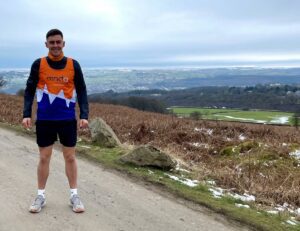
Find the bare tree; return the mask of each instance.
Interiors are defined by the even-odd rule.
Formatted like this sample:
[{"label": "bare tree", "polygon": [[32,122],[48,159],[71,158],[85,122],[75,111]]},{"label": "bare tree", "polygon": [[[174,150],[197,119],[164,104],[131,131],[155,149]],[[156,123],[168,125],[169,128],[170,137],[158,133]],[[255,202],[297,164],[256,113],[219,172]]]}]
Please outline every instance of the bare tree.
[{"label": "bare tree", "polygon": [[5,81],[1,75],[0,78],[0,88],[5,85]]}]

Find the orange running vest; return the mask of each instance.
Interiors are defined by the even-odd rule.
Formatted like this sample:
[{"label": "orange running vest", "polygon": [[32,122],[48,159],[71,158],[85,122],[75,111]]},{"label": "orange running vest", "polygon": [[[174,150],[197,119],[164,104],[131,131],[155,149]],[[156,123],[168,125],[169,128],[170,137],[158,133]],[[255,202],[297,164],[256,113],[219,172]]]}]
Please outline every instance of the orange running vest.
[{"label": "orange running vest", "polygon": [[73,64],[73,60],[71,58],[67,58],[67,62],[65,68],[61,69],[54,69],[50,67],[45,56],[41,60],[39,72],[39,80],[37,86],[37,99],[38,103],[37,120],[64,120],[75,119],[75,109],[76,97],[74,81],[74,77],[75,73]]}]

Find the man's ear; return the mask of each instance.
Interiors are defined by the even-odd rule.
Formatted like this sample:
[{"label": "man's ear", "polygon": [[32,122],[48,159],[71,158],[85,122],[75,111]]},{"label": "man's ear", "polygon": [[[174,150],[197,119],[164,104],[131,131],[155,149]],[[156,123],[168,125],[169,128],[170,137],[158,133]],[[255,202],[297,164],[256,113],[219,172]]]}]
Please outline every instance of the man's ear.
[{"label": "man's ear", "polygon": [[47,42],[45,42],[45,46],[48,48]]},{"label": "man's ear", "polygon": [[65,47],[65,41],[63,41],[63,47]]}]

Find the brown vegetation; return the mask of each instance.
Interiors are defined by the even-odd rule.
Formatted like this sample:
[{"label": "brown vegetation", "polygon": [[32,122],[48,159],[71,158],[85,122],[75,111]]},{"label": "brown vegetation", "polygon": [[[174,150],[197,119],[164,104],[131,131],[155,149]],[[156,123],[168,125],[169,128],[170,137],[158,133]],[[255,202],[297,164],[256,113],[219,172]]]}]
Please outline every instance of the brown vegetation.
[{"label": "brown vegetation", "polygon": [[[197,175],[200,180],[215,179],[218,185],[242,193],[246,191],[256,196],[258,202],[262,204],[281,204],[285,202],[300,207],[300,162],[290,156],[289,153],[300,147],[300,131],[292,127],[213,121],[181,119],[170,115],[143,112],[125,107],[119,106],[99,104],[90,104],[90,119],[101,117],[111,126],[121,141],[133,144],[144,144],[149,143],[179,158],[196,170]],[[0,121],[16,124],[20,124],[22,118],[23,98],[15,96],[0,95]],[[81,135],[89,135],[82,132]]]}]

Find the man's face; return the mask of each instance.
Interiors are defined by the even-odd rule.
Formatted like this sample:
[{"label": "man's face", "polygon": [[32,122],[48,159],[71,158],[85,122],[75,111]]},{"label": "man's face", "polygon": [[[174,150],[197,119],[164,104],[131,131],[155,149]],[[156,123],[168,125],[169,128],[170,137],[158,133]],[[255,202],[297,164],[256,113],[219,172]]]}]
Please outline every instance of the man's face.
[{"label": "man's face", "polygon": [[63,39],[61,35],[53,35],[55,36],[50,36],[48,37],[46,42],[45,43],[46,47],[48,48],[51,55],[55,57],[59,57],[61,55],[64,45],[65,47],[65,41],[64,43]]}]

